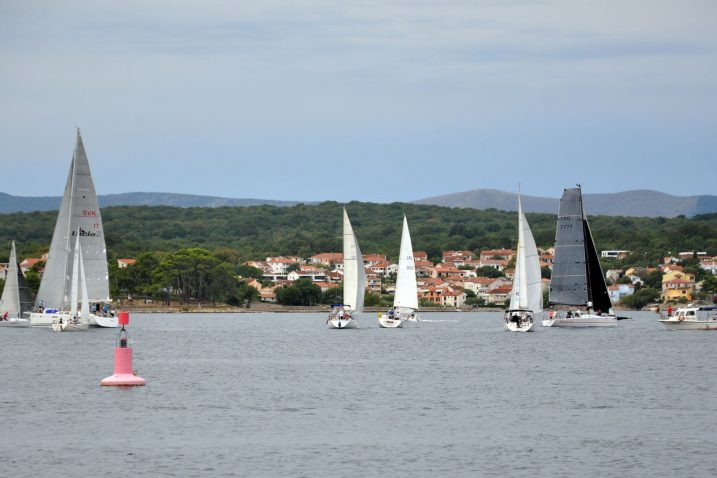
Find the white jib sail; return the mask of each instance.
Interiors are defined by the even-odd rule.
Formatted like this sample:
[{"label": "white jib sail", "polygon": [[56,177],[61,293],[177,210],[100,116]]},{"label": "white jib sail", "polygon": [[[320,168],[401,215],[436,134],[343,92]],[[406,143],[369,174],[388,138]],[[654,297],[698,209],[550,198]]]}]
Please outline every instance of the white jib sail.
[{"label": "white jib sail", "polygon": [[70,307],[70,312],[73,316],[77,314],[78,306],[78,296],[79,274],[80,247],[79,242],[79,235],[77,235],[76,242],[74,252],[72,274],[71,290]]},{"label": "white jib sail", "polygon": [[510,309],[530,310],[537,313],[543,310],[543,300],[541,274],[539,257],[533,236],[522,209],[522,204],[519,196],[518,214],[519,218],[519,238],[513,289],[511,295]]},{"label": "white jib sail", "polygon": [[394,302],[394,307],[418,310],[418,294],[416,280],[415,265],[410,235],[406,217],[404,216],[403,225],[400,248],[400,252]]},{"label": "white jib sail", "polygon": [[79,258],[80,281],[82,294],[80,316],[84,320],[82,321],[88,322],[90,313],[89,308],[89,302],[87,285],[85,271],[84,262],[82,254],[81,247],[78,252]]},{"label": "white jib sail", "polygon": [[347,214],[344,207],[343,214],[343,255],[344,267],[343,304],[356,312],[362,312],[364,299],[365,279],[365,267],[358,243]]}]

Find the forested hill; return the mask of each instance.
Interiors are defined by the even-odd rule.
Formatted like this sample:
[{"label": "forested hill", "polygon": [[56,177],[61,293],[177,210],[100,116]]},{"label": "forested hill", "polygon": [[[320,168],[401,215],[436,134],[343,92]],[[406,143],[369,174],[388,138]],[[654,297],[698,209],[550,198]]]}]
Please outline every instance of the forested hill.
[{"label": "forested hill", "polygon": [[[709,195],[687,196],[675,196],[654,190],[636,190],[614,193],[583,193],[585,209],[588,214],[619,216],[650,217],[676,217],[680,215],[692,216],[717,212],[717,196]],[[517,194],[489,189],[474,190],[422,199],[414,202],[418,204],[427,204],[450,207],[467,207],[479,209],[494,208],[509,211],[517,210]],[[560,199],[522,195],[522,203],[525,211],[534,212],[557,213]]]},{"label": "forested hill", "polygon": [[[298,201],[286,201],[246,198],[230,198],[187,194],[146,192],[131,192],[118,194],[99,195],[98,200],[100,207],[119,206],[153,206],[166,205],[180,207],[210,207],[233,206],[250,206],[267,204],[278,206],[290,206],[298,204]],[[29,197],[15,196],[0,192],[0,213],[43,211],[59,209],[62,198],[61,196]]]},{"label": "forested hill", "polygon": [[[185,247],[198,246],[239,259],[262,258],[268,255],[295,254],[307,257],[321,251],[341,251],[342,205],[334,201],[315,205],[196,208],[133,206],[109,207],[102,210],[109,257],[134,257],[142,251],[172,251]],[[431,260],[438,260],[443,249],[465,249],[477,251],[484,248],[515,247],[517,238],[517,216],[515,212],[452,208],[401,203],[383,204],[351,202],[346,206],[363,252],[383,252],[396,259],[399,248],[402,214],[407,213],[414,249],[427,251]],[[589,218],[598,249],[629,249],[654,262],[670,251],[701,250],[717,256],[717,213],[689,218],[647,218],[596,216]],[[20,257],[34,256],[48,249],[57,212],[0,214],[0,258],[7,258],[11,239],[16,241]],[[537,244],[542,247],[552,247],[555,233],[555,214],[527,214]]]}]

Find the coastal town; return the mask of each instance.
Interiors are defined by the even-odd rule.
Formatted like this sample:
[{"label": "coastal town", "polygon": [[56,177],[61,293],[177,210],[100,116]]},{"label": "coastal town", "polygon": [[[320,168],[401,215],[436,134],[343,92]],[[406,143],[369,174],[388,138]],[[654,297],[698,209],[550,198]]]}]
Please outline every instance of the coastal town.
[{"label": "coastal town", "polygon": [[[510,249],[488,249],[476,254],[470,250],[443,251],[441,263],[433,264],[424,251],[414,251],[419,300],[423,306],[438,306],[459,308],[465,305],[485,305],[504,306],[509,299],[514,277],[515,251]],[[717,274],[717,257],[710,257],[704,252],[681,252],[674,256],[664,256],[663,263],[655,267],[632,267],[624,269],[608,269],[605,273],[611,300],[615,305],[644,285],[647,276],[656,272],[661,273],[661,301],[687,302],[694,300],[696,293],[701,287],[694,273],[686,272],[681,264],[685,260],[695,258],[699,259],[699,267],[713,275]],[[263,271],[262,280],[254,279],[248,284],[258,289],[262,302],[276,302],[276,289],[286,286],[301,278],[308,278],[324,291],[333,288],[338,288],[343,278],[343,254],[334,252],[315,254],[307,259],[294,256],[267,257],[264,261],[248,261],[243,264]],[[394,282],[398,264],[388,260],[384,254],[365,254],[364,259],[366,270],[366,292],[376,294],[391,294],[394,290]],[[542,286],[544,293],[549,289],[554,250],[550,249],[540,250],[540,265],[543,272]],[[605,259],[621,259],[629,255],[630,251],[601,251],[601,257]]]},{"label": "coastal town", "polygon": [[[472,306],[505,307],[510,298],[514,278],[516,250],[508,249],[487,249],[476,253],[466,250],[443,250],[441,262],[435,263],[430,261],[425,251],[413,251],[419,300],[421,307],[462,308]],[[686,251],[664,257],[662,263],[654,267],[634,267],[605,269],[605,276],[611,301],[616,305],[646,285],[646,278],[657,273],[660,277],[660,302],[690,303],[699,296],[703,281],[698,280],[695,273],[685,270],[684,262],[696,259],[699,269],[713,276],[717,275],[717,257],[708,256],[705,252]],[[260,302],[277,303],[277,289],[290,286],[300,279],[309,280],[324,292],[339,288],[343,280],[343,254],[338,252],[324,252],[306,258],[295,256],[274,256],[259,260],[246,261],[241,264],[262,272],[258,277],[245,278],[249,286],[257,290]],[[370,253],[363,256],[366,280],[365,292],[377,296],[394,294],[398,264],[383,254]],[[543,292],[548,293],[553,263],[553,248],[539,250]],[[25,258],[19,264],[24,275],[35,268],[41,278],[47,254],[37,258]],[[625,259],[631,252],[622,250],[601,251],[601,258],[606,261]],[[117,269],[132,268],[136,262],[134,258],[117,259]],[[8,265],[0,262],[0,279],[5,280]]]}]

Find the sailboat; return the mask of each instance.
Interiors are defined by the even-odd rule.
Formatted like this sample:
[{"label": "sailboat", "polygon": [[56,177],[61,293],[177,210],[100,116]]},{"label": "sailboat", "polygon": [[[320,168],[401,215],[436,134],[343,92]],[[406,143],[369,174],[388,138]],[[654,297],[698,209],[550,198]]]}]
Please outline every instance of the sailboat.
[{"label": "sailboat", "polygon": [[354,232],[345,208],[343,208],[343,265],[344,269],[343,292],[343,304],[334,304],[327,323],[327,327],[340,329],[347,328],[356,328],[357,324],[353,315],[363,312],[363,308],[366,278],[363,258]]},{"label": "sailboat", "polygon": [[[90,317],[87,285],[83,260],[78,236],[76,240],[73,263],[70,310],[65,312],[55,312],[52,327],[53,331],[60,332],[87,331],[89,325]],[[78,316],[78,295],[81,290],[82,295],[81,302],[80,313]]]},{"label": "sailboat", "polygon": [[387,328],[394,328],[403,327],[405,321],[410,320],[418,320],[415,312],[418,308],[418,293],[416,281],[415,264],[413,254],[413,250],[407,220],[404,214],[396,285],[393,307],[388,314],[384,314],[380,313],[378,318],[380,327]]},{"label": "sailboat", "polygon": [[550,317],[553,321],[552,327],[616,327],[618,318],[613,314],[612,306],[588,222],[584,211],[581,188],[577,188],[565,189],[560,202],[556,231],[554,262],[550,290]]},{"label": "sailboat", "polygon": [[[110,303],[109,284],[105,242],[100,211],[87,157],[80,133],[78,128],[76,138],[76,144],[60,208],[55,226],[47,262],[34,305],[35,312],[29,314],[32,325],[51,325],[54,319],[52,315],[71,306],[69,295],[73,273],[73,256],[72,245],[75,239],[79,237],[87,276],[88,300],[93,303]],[[98,315],[90,317],[90,324],[105,327],[118,327],[117,317],[102,317]]]},{"label": "sailboat", "polygon": [[542,313],[543,301],[540,263],[537,248],[531,230],[523,212],[521,199],[519,194],[518,203],[518,230],[519,234],[517,255],[513,286],[509,308],[504,314],[505,325],[508,330],[523,332],[531,331],[534,324],[535,315]]},{"label": "sailboat", "polygon": [[22,317],[24,313],[32,309],[32,301],[30,292],[21,269],[17,260],[15,242],[13,241],[11,246],[11,250],[6,277],[5,283],[0,301],[0,326],[5,327],[30,327],[30,320]]}]

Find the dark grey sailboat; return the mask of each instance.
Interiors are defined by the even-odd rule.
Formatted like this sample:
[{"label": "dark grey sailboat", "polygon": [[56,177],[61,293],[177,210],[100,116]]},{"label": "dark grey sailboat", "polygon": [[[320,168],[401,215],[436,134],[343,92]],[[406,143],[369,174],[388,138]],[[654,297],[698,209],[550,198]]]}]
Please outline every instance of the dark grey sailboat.
[{"label": "dark grey sailboat", "polygon": [[614,315],[606,284],[590,229],[584,210],[580,186],[576,188],[565,189],[561,199],[556,231],[554,264],[551,280],[549,303],[551,310],[552,325],[564,327],[613,327],[617,325],[617,319]]}]

